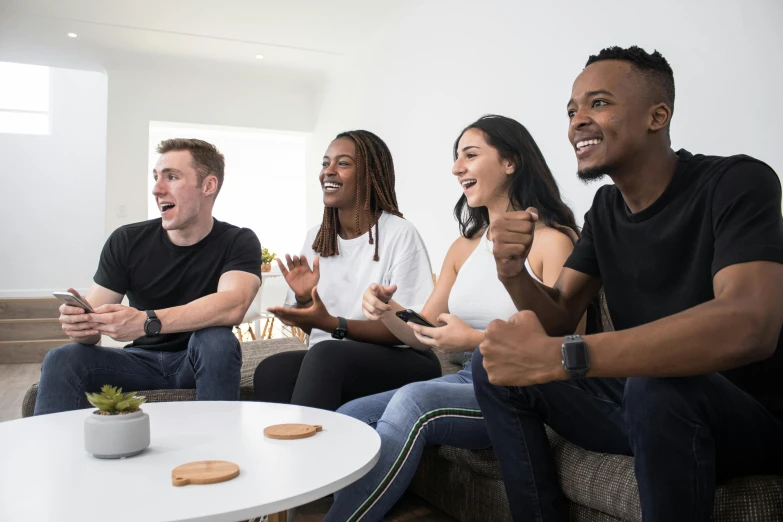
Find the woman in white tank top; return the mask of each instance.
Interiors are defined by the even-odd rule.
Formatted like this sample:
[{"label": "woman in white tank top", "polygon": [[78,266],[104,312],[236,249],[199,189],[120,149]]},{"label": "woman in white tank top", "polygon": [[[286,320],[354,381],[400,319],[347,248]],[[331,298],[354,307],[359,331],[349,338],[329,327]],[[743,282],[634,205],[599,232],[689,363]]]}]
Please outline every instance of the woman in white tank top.
[{"label": "woman in white tank top", "polygon": [[[402,307],[391,299],[398,287],[374,284],[364,293],[363,308],[366,319],[381,321],[400,342],[418,350],[435,349],[446,352],[473,352],[483,340],[483,333],[489,323],[497,319],[506,320],[518,311],[497,275],[489,223],[507,212],[535,208],[539,218],[526,266],[532,276],[546,284],[553,284],[571,251],[578,232],[572,212],[561,200],[557,185],[539,149],[526,129],[516,121],[500,116],[485,116],[465,129],[455,143],[453,173],[464,191],[455,208],[461,235],[451,246],[434,290],[421,311],[421,316],[440,327],[430,328],[404,322],[395,315]],[[474,449],[490,447],[490,440],[473,391],[472,376],[469,363],[457,374],[406,385],[400,389],[369,396],[345,404],[337,411],[376,426],[382,442],[380,459],[373,469],[361,479],[335,495],[335,502],[325,521],[380,520],[408,487],[425,446],[438,444]]]}]

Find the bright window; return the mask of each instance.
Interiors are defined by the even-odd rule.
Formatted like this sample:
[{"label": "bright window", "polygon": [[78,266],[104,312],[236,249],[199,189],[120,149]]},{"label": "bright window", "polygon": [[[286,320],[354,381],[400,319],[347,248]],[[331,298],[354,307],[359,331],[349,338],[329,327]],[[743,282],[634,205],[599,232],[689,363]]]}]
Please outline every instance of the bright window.
[{"label": "bright window", "polygon": [[[305,174],[313,174],[313,169],[306,171],[306,156],[307,134],[303,133],[227,127],[217,128],[197,125],[151,122],[149,130],[148,215],[150,219],[161,217],[152,193],[154,182],[152,171],[159,156],[155,149],[162,140],[173,138],[197,138],[214,144],[225,157],[224,183],[216,200],[213,214],[216,219],[253,230],[263,245],[282,258],[286,253],[299,254],[306,235],[305,211]],[[315,167],[315,176],[320,168]]]},{"label": "bright window", "polygon": [[35,134],[48,134],[50,125],[50,76],[49,67],[4,62],[0,62],[0,133]]}]

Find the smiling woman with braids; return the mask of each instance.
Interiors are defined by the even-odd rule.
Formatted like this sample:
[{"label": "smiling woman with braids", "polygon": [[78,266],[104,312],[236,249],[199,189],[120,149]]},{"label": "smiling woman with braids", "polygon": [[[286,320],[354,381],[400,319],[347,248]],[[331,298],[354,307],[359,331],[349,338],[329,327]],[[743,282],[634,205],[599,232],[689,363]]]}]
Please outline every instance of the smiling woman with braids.
[{"label": "smiling woman with braids", "polygon": [[368,131],[358,130],[338,134],[324,155],[320,177],[325,208],[322,224],[310,231],[299,256],[286,255],[286,263],[277,260],[290,288],[285,306],[269,308],[284,324],[298,326],[310,334],[310,349],[276,354],[262,361],[255,371],[254,386],[257,399],[268,402],[281,402],[332,410],[353,399],[399,387],[409,383],[441,376],[441,366],[432,351],[398,347],[399,341],[382,323],[365,320],[362,310],[362,293],[371,284],[396,285],[407,290],[394,296],[407,306],[419,310],[433,290],[432,272],[427,251],[415,227],[403,218],[396,201],[394,167],[390,151],[379,137]]}]

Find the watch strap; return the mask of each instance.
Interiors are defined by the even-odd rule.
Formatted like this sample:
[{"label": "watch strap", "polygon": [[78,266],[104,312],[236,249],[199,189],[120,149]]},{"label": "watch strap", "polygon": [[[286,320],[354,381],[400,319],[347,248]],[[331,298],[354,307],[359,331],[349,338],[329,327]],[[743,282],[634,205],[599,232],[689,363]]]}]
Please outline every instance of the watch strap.
[{"label": "watch strap", "polygon": [[347,334],[347,320],[342,317],[337,317],[338,321],[338,326],[332,334],[332,338],[340,340],[345,338]]}]

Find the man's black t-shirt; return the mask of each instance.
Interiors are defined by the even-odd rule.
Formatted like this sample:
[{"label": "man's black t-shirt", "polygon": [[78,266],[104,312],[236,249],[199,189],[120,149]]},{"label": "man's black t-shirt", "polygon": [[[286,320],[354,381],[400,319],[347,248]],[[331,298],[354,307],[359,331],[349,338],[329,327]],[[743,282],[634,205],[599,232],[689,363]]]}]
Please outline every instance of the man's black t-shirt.
[{"label": "man's black t-shirt", "polygon": [[[191,246],[177,246],[170,241],[159,219],[123,226],[113,232],[103,247],[98,268],[94,277],[95,283],[112,291],[128,296],[130,306],[140,310],[158,310],[187,304],[199,298],[216,293],[220,276],[227,272],[237,270],[254,274],[260,278],[261,250],[260,242],[253,231],[228,224],[215,219],[212,230],[204,239]],[[134,341],[133,346],[162,351],[186,350],[192,331],[148,337],[144,336]]]},{"label": "man's black t-shirt", "polygon": [[[586,216],[582,237],[564,266],[602,279],[612,320],[617,330],[628,329],[673,315],[713,299],[713,276],[722,269],[733,264],[755,261],[783,262],[783,218],[781,214],[781,185],[775,172],[765,164],[747,156],[720,157],[695,155],[680,149],[678,167],[668,187],[651,206],[635,214],[631,213],[615,185],[600,187]],[[783,394],[776,383],[783,370],[783,330],[773,358],[722,373],[777,414],[783,413]]]}]

